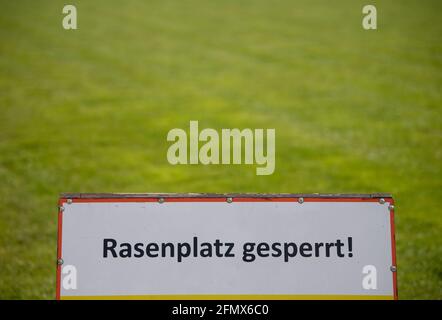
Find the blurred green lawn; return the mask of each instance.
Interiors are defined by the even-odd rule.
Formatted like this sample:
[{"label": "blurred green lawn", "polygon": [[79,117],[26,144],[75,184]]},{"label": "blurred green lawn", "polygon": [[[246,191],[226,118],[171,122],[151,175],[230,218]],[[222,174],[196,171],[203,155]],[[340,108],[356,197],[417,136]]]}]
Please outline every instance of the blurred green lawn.
[{"label": "blurred green lawn", "polygon": [[[442,25],[440,17],[442,2],[437,0],[369,1],[351,0],[330,2],[326,0],[225,1],[69,1],[78,8],[78,31],[64,31],[61,26],[63,1],[0,1],[0,298],[53,298],[55,294],[55,272],[57,199],[60,192],[389,192],[395,195],[400,298],[442,298],[441,140],[442,118]],[[168,129],[178,127],[187,128],[190,120],[199,120],[201,128],[276,128],[276,172],[271,176],[257,176],[251,166],[171,166],[166,159]],[[378,31],[365,31],[361,29],[362,6],[376,3],[378,11]]]}]

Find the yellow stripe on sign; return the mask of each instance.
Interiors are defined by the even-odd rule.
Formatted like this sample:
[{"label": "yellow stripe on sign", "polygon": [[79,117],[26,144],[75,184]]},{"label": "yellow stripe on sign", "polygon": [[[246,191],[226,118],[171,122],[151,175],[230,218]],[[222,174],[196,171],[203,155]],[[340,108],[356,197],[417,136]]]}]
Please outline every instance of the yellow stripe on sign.
[{"label": "yellow stripe on sign", "polygon": [[275,294],[277,295],[124,295],[102,296],[61,296],[60,300],[393,300],[394,296],[384,295],[281,295]]}]

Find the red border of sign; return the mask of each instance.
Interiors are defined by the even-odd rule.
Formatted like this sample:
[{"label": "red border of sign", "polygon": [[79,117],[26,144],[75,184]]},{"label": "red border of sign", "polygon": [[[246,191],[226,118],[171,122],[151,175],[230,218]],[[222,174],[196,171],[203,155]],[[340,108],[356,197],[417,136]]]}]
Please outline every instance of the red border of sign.
[{"label": "red border of sign", "polygon": [[[68,198],[73,203],[83,203],[136,202],[158,202],[160,198],[165,202],[225,202],[229,197],[234,202],[297,202],[302,198],[304,202],[379,202],[380,198],[384,198],[386,202],[393,206],[390,210],[391,253],[392,259],[392,266],[397,267],[395,237],[394,214],[394,201],[391,196],[385,197],[347,197],[340,195],[337,197],[317,197],[313,196],[297,197],[280,197],[274,196],[266,197],[262,195],[252,196],[234,196],[230,197],[225,195],[221,196],[204,196],[200,197],[172,196],[165,197],[159,196],[139,197],[133,197],[129,196],[121,197],[108,197],[104,196],[101,198],[73,198],[63,197],[59,199],[57,246],[56,290],[56,300],[60,300],[61,286],[61,265],[59,262],[62,258],[62,243],[63,205],[68,202]],[[398,300],[397,271],[392,272],[393,282],[393,288],[394,300]]]}]

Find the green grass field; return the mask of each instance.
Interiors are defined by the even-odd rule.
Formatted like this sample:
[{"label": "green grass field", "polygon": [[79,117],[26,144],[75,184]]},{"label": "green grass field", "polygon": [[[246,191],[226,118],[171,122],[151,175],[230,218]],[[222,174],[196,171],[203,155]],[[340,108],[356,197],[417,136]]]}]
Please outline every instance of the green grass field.
[{"label": "green grass field", "polygon": [[[56,227],[58,195],[62,192],[347,192],[355,193],[392,192],[396,201],[396,212],[400,299],[442,298],[442,175],[441,171],[442,145],[442,25],[440,17],[442,2],[437,0],[371,1],[350,0],[331,2],[326,0],[226,1],[71,1],[78,9],[78,31],[65,31],[61,25],[64,1],[0,1],[0,299],[55,298]],[[174,127],[188,128],[189,120],[199,120],[200,128],[276,128],[276,170],[272,176],[256,176],[254,166],[171,166],[166,160],[167,132]],[[377,4],[378,31],[364,31],[361,26],[363,4]]]}]

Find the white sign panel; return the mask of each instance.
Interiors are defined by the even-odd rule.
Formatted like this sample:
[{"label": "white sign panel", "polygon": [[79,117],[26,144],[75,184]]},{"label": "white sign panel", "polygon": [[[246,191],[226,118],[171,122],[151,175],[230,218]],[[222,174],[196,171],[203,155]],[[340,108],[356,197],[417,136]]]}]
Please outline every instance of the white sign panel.
[{"label": "white sign panel", "polygon": [[99,299],[103,298],[132,299],[363,299],[397,299],[393,209],[392,197],[356,196],[313,196],[261,195],[251,196],[191,195],[143,196],[129,195],[67,195],[60,199],[57,280],[57,299]]}]

